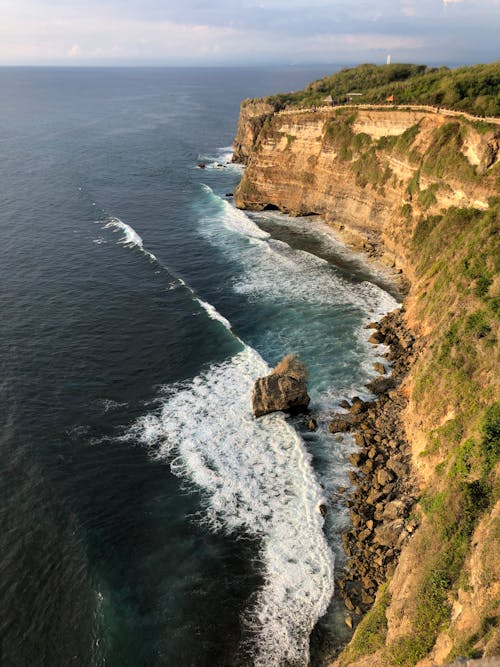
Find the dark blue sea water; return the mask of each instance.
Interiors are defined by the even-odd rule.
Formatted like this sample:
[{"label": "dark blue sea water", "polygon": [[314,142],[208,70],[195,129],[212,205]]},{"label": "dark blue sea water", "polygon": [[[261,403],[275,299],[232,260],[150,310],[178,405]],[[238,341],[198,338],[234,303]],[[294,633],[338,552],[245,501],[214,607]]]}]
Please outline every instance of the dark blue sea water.
[{"label": "dark blue sea water", "polygon": [[[345,513],[332,499],[338,485],[345,482],[350,439],[336,440],[326,432],[326,418],[342,397],[363,393],[377,352],[369,347],[363,324],[396,305],[385,281],[340,246],[319,222],[267,213],[249,216],[233,208],[230,197],[241,171],[229,161],[240,99],[300,87],[326,70],[64,69],[4,69],[0,71],[0,336],[1,388],[0,661],[3,667],[39,666],[180,667],[320,665],[343,636],[343,619],[332,603],[334,558]],[[322,426],[315,434],[305,433],[301,423],[277,414],[254,421],[249,407],[253,381],[287,352],[298,352],[309,367],[311,395]],[[330,507],[325,523],[318,508],[324,501]]]}]

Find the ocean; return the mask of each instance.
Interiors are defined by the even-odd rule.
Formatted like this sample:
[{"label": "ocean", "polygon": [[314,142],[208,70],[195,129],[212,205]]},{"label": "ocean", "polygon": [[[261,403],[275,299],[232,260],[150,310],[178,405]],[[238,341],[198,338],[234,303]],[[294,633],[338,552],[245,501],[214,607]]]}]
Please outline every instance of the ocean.
[{"label": "ocean", "polygon": [[[349,519],[335,491],[346,482],[352,438],[328,434],[328,417],[344,397],[368,395],[364,384],[375,375],[371,365],[383,350],[369,345],[366,324],[397,306],[398,296],[389,280],[339,244],[319,219],[289,218],[274,211],[250,214],[234,209],[231,197],[243,169],[230,161],[241,99],[296,89],[330,71],[320,67],[251,69],[117,69],[0,68],[0,227],[1,496],[0,519],[1,666],[167,667],[320,667],[346,636],[343,612],[333,596],[335,569],[341,567],[340,532]],[[254,420],[250,400],[254,381],[288,353],[297,352],[309,368],[309,388],[320,429],[309,433],[303,420],[278,413]],[[323,502],[329,508],[325,519],[318,509]]]}]

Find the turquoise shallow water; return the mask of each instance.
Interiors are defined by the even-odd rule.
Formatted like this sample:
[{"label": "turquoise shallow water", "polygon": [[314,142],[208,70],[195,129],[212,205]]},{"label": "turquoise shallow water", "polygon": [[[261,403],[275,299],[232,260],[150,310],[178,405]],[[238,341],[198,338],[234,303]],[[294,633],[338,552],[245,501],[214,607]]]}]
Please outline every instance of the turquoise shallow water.
[{"label": "turquoise shallow water", "polygon": [[[321,223],[267,213],[248,216],[234,209],[226,196],[239,180],[239,168],[228,163],[241,98],[298,87],[325,72],[288,70],[52,70],[6,69],[0,71],[3,94],[0,104],[1,196],[0,330],[2,447],[0,585],[3,613],[0,628],[3,665],[289,665],[320,664],[343,630],[331,602],[335,550],[345,514],[331,502],[331,494],[345,479],[349,441],[335,442],[323,424],[316,434],[302,434],[300,424],[276,414],[254,422],[249,402],[253,381],[287,352],[297,351],[308,365],[313,406],[324,420],[340,398],[363,391],[376,351],[369,349],[363,324],[396,304],[385,281],[334,242]],[[331,505],[325,526],[317,507],[325,499]],[[195,168],[200,159],[208,163],[205,171]]]}]

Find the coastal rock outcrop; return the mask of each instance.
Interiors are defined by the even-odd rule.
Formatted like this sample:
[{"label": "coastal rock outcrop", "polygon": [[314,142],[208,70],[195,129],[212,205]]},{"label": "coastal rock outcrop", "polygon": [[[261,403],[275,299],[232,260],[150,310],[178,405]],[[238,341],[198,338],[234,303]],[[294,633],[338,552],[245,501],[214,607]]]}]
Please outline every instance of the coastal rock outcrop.
[{"label": "coastal rock outcrop", "polygon": [[269,375],[258,379],[255,384],[252,397],[253,412],[256,418],[275,411],[302,412],[307,410],[310,400],[305,382],[306,376],[306,368],[295,355],[286,355]]}]

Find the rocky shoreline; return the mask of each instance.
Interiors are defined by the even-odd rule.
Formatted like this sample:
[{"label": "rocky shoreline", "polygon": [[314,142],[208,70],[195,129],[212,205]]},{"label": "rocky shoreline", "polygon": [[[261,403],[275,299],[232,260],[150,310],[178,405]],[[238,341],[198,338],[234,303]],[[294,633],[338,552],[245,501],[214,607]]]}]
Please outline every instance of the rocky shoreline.
[{"label": "rocky shoreline", "polygon": [[341,406],[349,411],[345,414],[335,414],[329,427],[331,432],[357,431],[354,438],[360,449],[349,456],[355,469],[350,471],[349,477],[355,489],[338,489],[349,509],[352,526],[341,538],[348,561],[336,580],[337,591],[347,609],[346,624],[353,628],[374,603],[378,588],[394,573],[401,549],[418,525],[418,520],[411,512],[418,496],[411,468],[409,448],[400,414],[408,403],[400,387],[418,351],[415,339],[404,323],[403,309],[388,314],[379,322],[368,326],[375,329],[369,341],[375,344],[383,343],[389,347],[389,352],[385,355],[392,368],[391,376],[385,377],[385,368],[381,363],[376,369],[382,374],[367,386],[378,398],[367,403],[356,396]]}]

